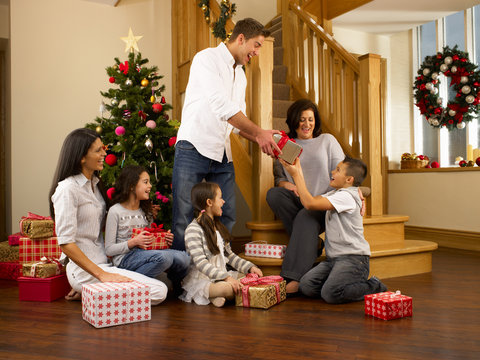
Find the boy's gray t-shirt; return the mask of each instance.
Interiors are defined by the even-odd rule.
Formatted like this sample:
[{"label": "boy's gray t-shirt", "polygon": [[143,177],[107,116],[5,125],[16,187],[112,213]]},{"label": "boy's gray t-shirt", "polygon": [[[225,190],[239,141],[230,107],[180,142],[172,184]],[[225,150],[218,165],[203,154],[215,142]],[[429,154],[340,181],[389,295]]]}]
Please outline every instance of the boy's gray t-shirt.
[{"label": "boy's gray t-shirt", "polygon": [[124,208],[121,204],[117,203],[110,208],[107,216],[105,232],[105,248],[107,256],[112,256],[114,265],[118,266],[121,262],[123,258],[130,250],[128,247],[127,241],[131,238],[133,228],[143,228],[149,225],[148,221],[144,213],[141,209],[131,210]]},{"label": "boy's gray t-shirt", "polygon": [[360,213],[362,204],[358,191],[358,187],[351,187],[334,190],[322,195],[329,200],[335,209],[326,211],[325,251],[327,257],[332,258],[344,255],[371,255],[369,243],[364,239],[363,224],[363,219]]}]

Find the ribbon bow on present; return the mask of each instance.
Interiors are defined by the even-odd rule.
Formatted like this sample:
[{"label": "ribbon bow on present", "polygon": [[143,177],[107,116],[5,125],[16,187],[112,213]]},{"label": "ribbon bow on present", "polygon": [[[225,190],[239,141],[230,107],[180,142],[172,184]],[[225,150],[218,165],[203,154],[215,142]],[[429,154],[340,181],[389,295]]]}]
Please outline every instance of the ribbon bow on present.
[{"label": "ribbon bow on present", "polygon": [[[288,137],[285,131],[282,130],[281,133],[282,138],[278,141],[277,145],[281,150],[289,140],[293,142],[295,142],[295,140]],[[274,149],[274,154],[277,159],[279,154],[279,152],[278,151]]]},{"label": "ribbon bow on present", "polygon": [[36,269],[38,265],[53,263],[57,264],[56,275],[58,275],[60,274],[63,267],[63,266],[59,261],[59,260],[51,258],[48,258],[44,256],[40,258],[40,262],[39,262],[32,264],[30,271],[30,276],[32,277],[36,277]]},{"label": "ribbon bow on present", "polygon": [[28,211],[28,215],[25,217],[26,216],[22,216],[22,220],[26,219],[41,220],[52,220],[51,216],[43,216],[39,215],[29,212]]},{"label": "ribbon bow on present", "polygon": [[152,223],[150,228],[146,227],[145,226],[144,230],[149,232],[153,234],[154,233],[165,232],[165,229],[163,229],[163,224],[157,225],[156,223]]},{"label": "ribbon bow on present", "polygon": [[281,300],[280,291],[280,282],[284,280],[281,276],[275,275],[260,277],[256,274],[249,273],[244,277],[239,280],[242,285],[243,285],[242,289],[242,303],[244,307],[250,307],[250,303],[248,293],[250,286],[265,285],[274,285],[276,290],[277,302],[278,304]]}]

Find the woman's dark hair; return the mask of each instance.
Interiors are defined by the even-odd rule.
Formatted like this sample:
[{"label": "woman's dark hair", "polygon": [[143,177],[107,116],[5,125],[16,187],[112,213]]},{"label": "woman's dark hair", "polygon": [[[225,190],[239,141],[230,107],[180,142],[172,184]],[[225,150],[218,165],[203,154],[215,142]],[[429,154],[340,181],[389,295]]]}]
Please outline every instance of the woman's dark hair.
[{"label": "woman's dark hair", "polygon": [[[77,175],[82,172],[82,166],[81,161],[83,157],[87,155],[88,151],[97,138],[100,138],[99,134],[93,130],[85,128],[81,128],[75,130],[68,134],[63,143],[60,153],[55,173],[53,179],[49,194],[50,214],[54,220],[55,217],[53,204],[51,198],[60,182],[71,176]],[[98,186],[105,201],[108,205],[108,202],[104,186],[97,171],[93,172],[100,180]]]},{"label": "woman's dark hair", "polygon": [[289,128],[288,136],[291,138],[297,138],[297,134],[296,130],[299,125],[302,112],[306,110],[312,110],[314,114],[315,122],[313,133],[313,138],[318,137],[322,133],[321,126],[321,121],[317,106],[313,102],[308,99],[299,99],[290,106],[287,111],[287,117],[286,122]]},{"label": "woman's dark hair", "polygon": [[217,245],[217,241],[216,230],[218,230],[226,243],[231,240],[231,236],[228,230],[220,221],[216,216],[214,220],[204,212],[202,214],[202,210],[205,210],[207,206],[207,199],[215,200],[217,190],[221,189],[216,183],[208,182],[202,182],[193,186],[191,193],[191,199],[194,211],[194,216],[197,220],[197,221],[204,231],[207,242],[208,249],[215,255],[219,253],[219,249]]},{"label": "woman's dark hair", "polygon": [[[118,203],[123,203],[129,199],[130,193],[134,192],[137,185],[140,179],[140,175],[144,172],[148,172],[141,166],[137,165],[127,165],[121,172],[118,178],[116,179],[114,187],[115,189],[114,194],[112,200],[112,205]],[[152,202],[149,198],[148,200],[140,200],[140,207],[150,222],[153,221],[152,206]]]}]

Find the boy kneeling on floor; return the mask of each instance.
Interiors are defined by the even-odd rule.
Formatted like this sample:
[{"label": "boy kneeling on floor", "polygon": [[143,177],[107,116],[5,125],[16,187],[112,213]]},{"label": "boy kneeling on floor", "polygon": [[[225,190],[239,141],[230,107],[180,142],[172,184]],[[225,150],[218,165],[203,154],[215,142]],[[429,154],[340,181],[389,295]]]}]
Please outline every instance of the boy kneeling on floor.
[{"label": "boy kneeling on floor", "polygon": [[335,189],[323,195],[313,197],[307,189],[299,159],[292,165],[280,160],[282,164],[294,180],[303,206],[308,210],[327,210],[326,217],[325,246],[326,260],[321,262],[302,277],[299,284],[299,291],[309,297],[320,297],[328,303],[344,303],[363,300],[364,295],[386,291],[386,287],[379,279],[373,276],[368,280],[369,268],[370,247],[363,234],[363,219],[361,214],[362,204],[358,189],[367,174],[367,166],[360,160],[347,157],[332,171],[330,186]]}]

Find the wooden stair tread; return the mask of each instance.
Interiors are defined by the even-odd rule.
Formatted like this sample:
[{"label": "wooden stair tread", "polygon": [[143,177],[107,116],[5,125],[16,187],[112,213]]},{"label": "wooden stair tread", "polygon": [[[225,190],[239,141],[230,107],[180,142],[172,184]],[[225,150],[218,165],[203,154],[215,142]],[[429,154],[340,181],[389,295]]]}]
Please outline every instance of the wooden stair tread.
[{"label": "wooden stair tread", "polygon": [[[438,248],[438,244],[433,242],[420,240],[405,240],[403,247],[395,249],[381,250],[372,251],[371,259],[382,257],[400,255],[416,253],[433,251]],[[243,251],[239,256],[259,266],[275,266],[282,267],[283,259],[272,258],[256,257],[245,256]],[[317,261],[325,260],[325,255],[323,255],[319,257],[318,256]]]}]

